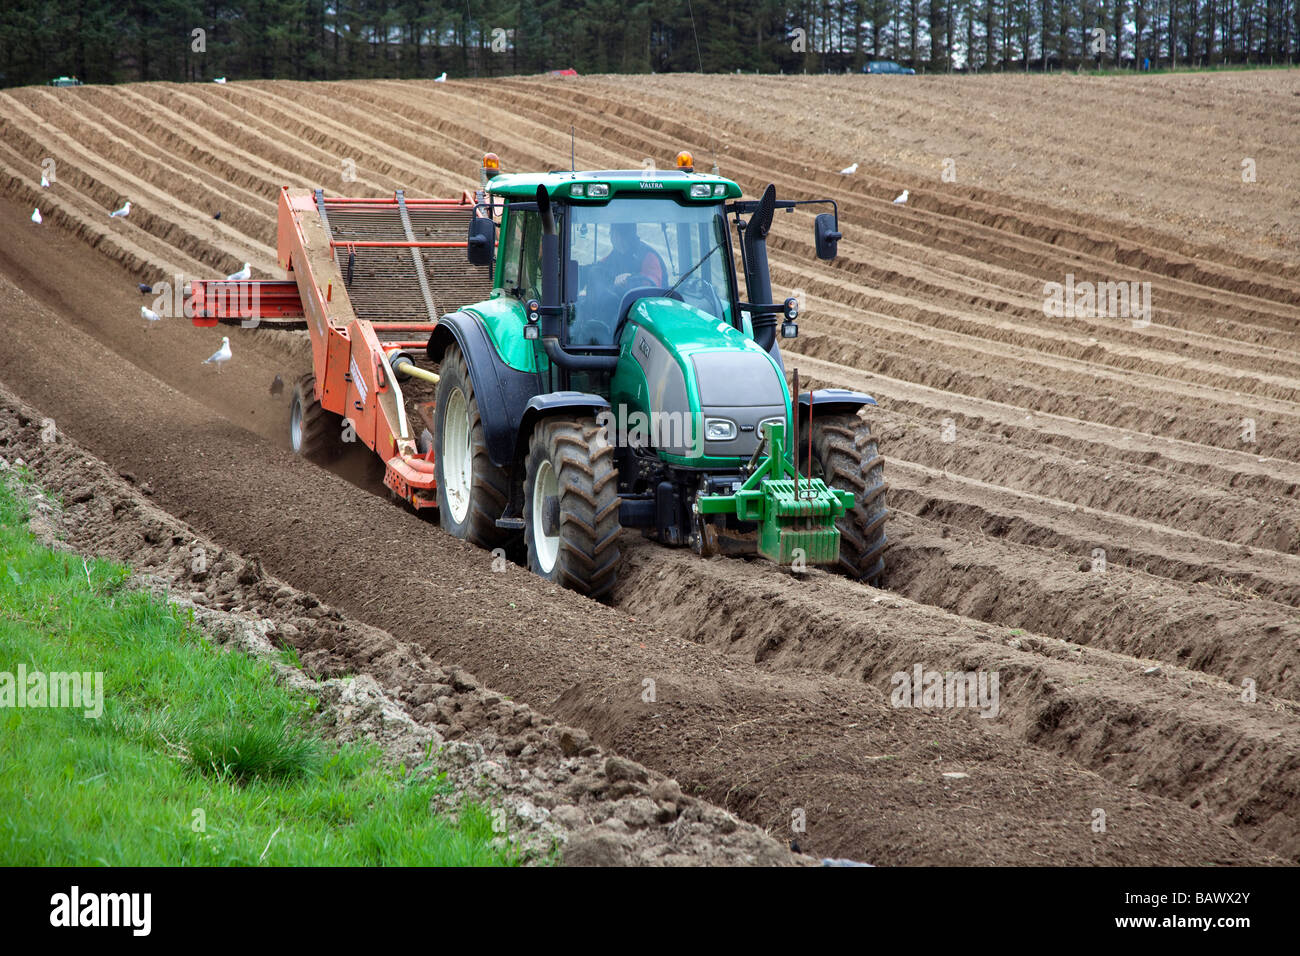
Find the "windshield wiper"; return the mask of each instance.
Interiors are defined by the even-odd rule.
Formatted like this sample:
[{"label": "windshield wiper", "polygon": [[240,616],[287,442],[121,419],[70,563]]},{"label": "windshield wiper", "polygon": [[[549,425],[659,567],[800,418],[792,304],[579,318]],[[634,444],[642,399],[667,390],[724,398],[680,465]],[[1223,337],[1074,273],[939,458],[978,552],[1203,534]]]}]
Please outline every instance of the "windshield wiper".
[{"label": "windshield wiper", "polygon": [[677,281],[669,290],[670,293],[676,291],[678,287],[693,273],[703,265],[713,253],[719,249],[721,245],[721,241],[719,241],[688,271],[681,276]]}]

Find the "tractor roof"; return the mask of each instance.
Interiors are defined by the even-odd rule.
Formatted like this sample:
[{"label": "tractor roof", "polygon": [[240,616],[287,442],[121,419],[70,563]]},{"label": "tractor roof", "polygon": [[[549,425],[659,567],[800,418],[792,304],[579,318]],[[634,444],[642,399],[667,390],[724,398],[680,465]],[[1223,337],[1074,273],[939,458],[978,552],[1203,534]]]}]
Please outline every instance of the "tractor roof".
[{"label": "tractor roof", "polygon": [[618,194],[645,196],[683,195],[691,198],[691,187],[700,184],[722,187],[722,191],[711,190],[708,197],[695,197],[697,201],[706,198],[717,200],[739,198],[743,192],[735,182],[718,176],[683,172],[677,169],[621,170],[502,174],[489,181],[488,190],[493,196],[526,199],[535,198],[538,185],[544,186],[553,199],[567,200],[572,197],[591,201],[592,197],[574,196],[572,184],[608,184],[610,198]]}]

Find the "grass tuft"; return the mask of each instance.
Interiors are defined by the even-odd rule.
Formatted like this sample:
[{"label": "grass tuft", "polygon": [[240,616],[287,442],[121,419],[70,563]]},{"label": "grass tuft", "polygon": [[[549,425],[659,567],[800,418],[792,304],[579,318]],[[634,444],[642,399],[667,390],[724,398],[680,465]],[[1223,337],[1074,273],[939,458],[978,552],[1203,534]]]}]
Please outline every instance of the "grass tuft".
[{"label": "grass tuft", "polygon": [[218,780],[234,780],[242,785],[256,780],[285,781],[315,776],[323,757],[319,740],[293,734],[288,726],[274,728],[253,726],[249,727],[224,727],[215,732],[206,732],[194,739],[187,748],[189,763],[198,772]]}]

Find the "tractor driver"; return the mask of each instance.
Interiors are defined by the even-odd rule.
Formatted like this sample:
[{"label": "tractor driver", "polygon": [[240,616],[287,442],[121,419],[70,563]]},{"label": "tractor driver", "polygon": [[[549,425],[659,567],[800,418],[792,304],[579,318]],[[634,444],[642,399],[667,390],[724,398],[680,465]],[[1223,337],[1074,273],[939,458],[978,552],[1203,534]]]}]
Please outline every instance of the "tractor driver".
[{"label": "tractor driver", "polygon": [[[627,289],[643,285],[659,288],[666,286],[668,273],[659,254],[638,237],[636,222],[618,222],[611,225],[611,236],[612,250],[599,264],[601,274],[613,277],[613,285],[620,294]],[[638,276],[644,281],[634,282]]]},{"label": "tractor driver", "polygon": [[610,344],[618,322],[618,306],[629,289],[662,288],[667,284],[668,272],[659,254],[638,237],[636,222],[614,222],[610,228],[611,252],[588,267],[590,275],[586,277],[586,304],[570,331],[571,341],[577,344]]}]

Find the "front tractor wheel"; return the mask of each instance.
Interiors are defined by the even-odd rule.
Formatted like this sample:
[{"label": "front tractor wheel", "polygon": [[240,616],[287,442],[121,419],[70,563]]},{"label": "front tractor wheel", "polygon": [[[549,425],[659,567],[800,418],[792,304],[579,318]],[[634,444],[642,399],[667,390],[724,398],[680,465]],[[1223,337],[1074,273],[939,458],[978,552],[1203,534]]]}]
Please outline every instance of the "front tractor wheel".
[{"label": "front tractor wheel", "polygon": [[324,462],[337,457],[341,450],[341,437],[342,419],[336,414],[326,411],[315,398],[315,380],[313,374],[308,374],[297,380],[290,406],[289,435],[291,448],[297,454],[315,462]]},{"label": "front tractor wheel", "polygon": [[434,446],[437,471],[437,496],[440,524],[450,534],[484,548],[492,548],[505,543],[510,538],[510,531],[496,527],[496,519],[504,513],[509,493],[508,473],[492,463],[487,449],[482,420],[465,359],[459,348],[453,345],[444,353],[436,393]]},{"label": "front tractor wheel", "polygon": [[[839,568],[843,573],[877,587],[883,587],[884,557],[888,544],[885,526],[888,515],[885,499],[886,485],[883,474],[883,458],[878,454],[877,445],[868,425],[854,414],[839,413],[812,417],[812,476],[823,479],[829,487],[853,492],[856,504],[835,523],[841,534]],[[795,452],[801,474],[808,471],[808,448],[804,445]]]},{"label": "front tractor wheel", "polygon": [[613,446],[598,439],[602,431],[593,418],[586,417],[574,420],[545,419],[537,424],[531,437],[525,475],[524,500],[525,538],[530,569],[540,576],[597,600],[608,596],[616,584],[620,555],[618,539],[620,533],[618,483]]}]

